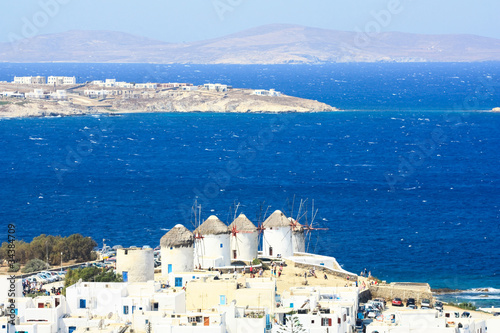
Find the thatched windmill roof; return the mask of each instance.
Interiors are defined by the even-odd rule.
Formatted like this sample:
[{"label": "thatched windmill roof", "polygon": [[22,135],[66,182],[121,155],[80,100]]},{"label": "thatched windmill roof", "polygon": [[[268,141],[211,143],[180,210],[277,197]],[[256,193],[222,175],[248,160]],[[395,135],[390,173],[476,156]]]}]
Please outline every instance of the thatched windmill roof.
[{"label": "thatched windmill roof", "polygon": [[194,242],[194,234],[181,224],[178,224],[174,227],[163,236],[160,241],[160,247],[189,247],[193,246]]},{"label": "thatched windmill roof", "polygon": [[219,219],[214,215],[212,215],[193,232],[196,234],[198,234],[203,236],[208,235],[213,235],[226,234],[230,233],[230,231],[227,225],[225,224]]},{"label": "thatched windmill roof", "polygon": [[231,224],[229,227],[231,229],[235,228],[237,231],[252,232],[256,232],[257,228],[244,214],[240,214]]},{"label": "thatched windmill roof", "polygon": [[286,216],[280,210],[276,210],[264,221],[263,226],[263,227],[267,228],[288,227],[290,226],[290,222]]}]

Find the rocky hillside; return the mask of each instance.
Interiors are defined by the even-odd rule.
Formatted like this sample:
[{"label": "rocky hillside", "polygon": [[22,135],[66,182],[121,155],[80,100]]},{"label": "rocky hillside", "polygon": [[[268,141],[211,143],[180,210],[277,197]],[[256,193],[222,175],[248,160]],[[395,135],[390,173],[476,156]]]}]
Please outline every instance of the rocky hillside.
[{"label": "rocky hillside", "polygon": [[299,63],[352,62],[376,62],[380,61],[401,62],[455,62],[500,61],[500,40],[472,35],[427,35],[392,32],[384,32],[368,36],[362,33],[329,30],[293,25],[276,24],[258,27],[222,37],[209,40],[178,44],[159,41],[118,32],[102,31],[70,31],[65,33],[37,36],[33,38],[12,43],[0,43],[0,62],[75,62],[156,63],[235,64],[276,64]]}]

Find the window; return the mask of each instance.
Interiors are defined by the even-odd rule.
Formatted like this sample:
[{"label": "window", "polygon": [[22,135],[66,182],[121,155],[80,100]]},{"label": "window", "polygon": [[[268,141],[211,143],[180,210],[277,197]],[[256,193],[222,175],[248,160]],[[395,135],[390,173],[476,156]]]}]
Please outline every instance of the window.
[{"label": "window", "polygon": [[175,280],[175,287],[182,287],[182,277],[176,277]]},{"label": "window", "polygon": [[125,250],[124,253],[126,256],[128,254],[128,250]]},{"label": "window", "polygon": [[132,314],[135,312],[136,308],[136,306],[132,306]]},{"label": "window", "polygon": [[221,248],[223,248],[223,244],[221,242],[220,247]]},{"label": "window", "polygon": [[294,308],[294,303],[290,303],[290,308]]},{"label": "window", "polygon": [[127,306],[123,306],[123,314],[128,314],[129,312],[129,307]]},{"label": "window", "polygon": [[159,306],[158,302],[153,302],[153,311],[158,311],[159,307]]},{"label": "window", "polygon": [[86,308],[86,300],[84,299],[80,299],[79,306],[79,308]]},{"label": "window", "polygon": [[226,305],[226,296],[224,295],[220,295],[220,305]]}]

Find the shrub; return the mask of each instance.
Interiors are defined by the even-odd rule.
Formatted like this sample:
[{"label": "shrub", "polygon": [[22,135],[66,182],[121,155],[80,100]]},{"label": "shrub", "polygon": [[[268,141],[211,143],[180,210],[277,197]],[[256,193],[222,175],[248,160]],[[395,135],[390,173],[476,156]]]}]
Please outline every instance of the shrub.
[{"label": "shrub", "polygon": [[28,261],[26,265],[23,269],[22,272],[24,273],[28,273],[40,271],[44,270],[48,268],[48,265],[43,261],[39,259],[33,259],[29,261]]},{"label": "shrub", "polygon": [[20,264],[18,263],[14,263],[13,265],[9,267],[8,272],[18,272],[20,269]]}]

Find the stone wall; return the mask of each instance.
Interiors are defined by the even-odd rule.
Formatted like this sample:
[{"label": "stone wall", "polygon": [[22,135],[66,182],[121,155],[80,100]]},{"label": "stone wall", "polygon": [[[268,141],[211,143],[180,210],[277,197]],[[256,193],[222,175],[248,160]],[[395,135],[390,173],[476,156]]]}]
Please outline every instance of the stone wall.
[{"label": "stone wall", "polygon": [[389,284],[384,284],[370,285],[369,287],[371,294],[372,298],[385,298],[389,303],[392,299],[397,297],[402,299],[404,303],[409,298],[414,298],[419,306],[421,299],[430,299],[433,303],[433,297],[430,286],[427,284],[413,284],[409,283],[405,284],[396,284],[393,283]]}]

